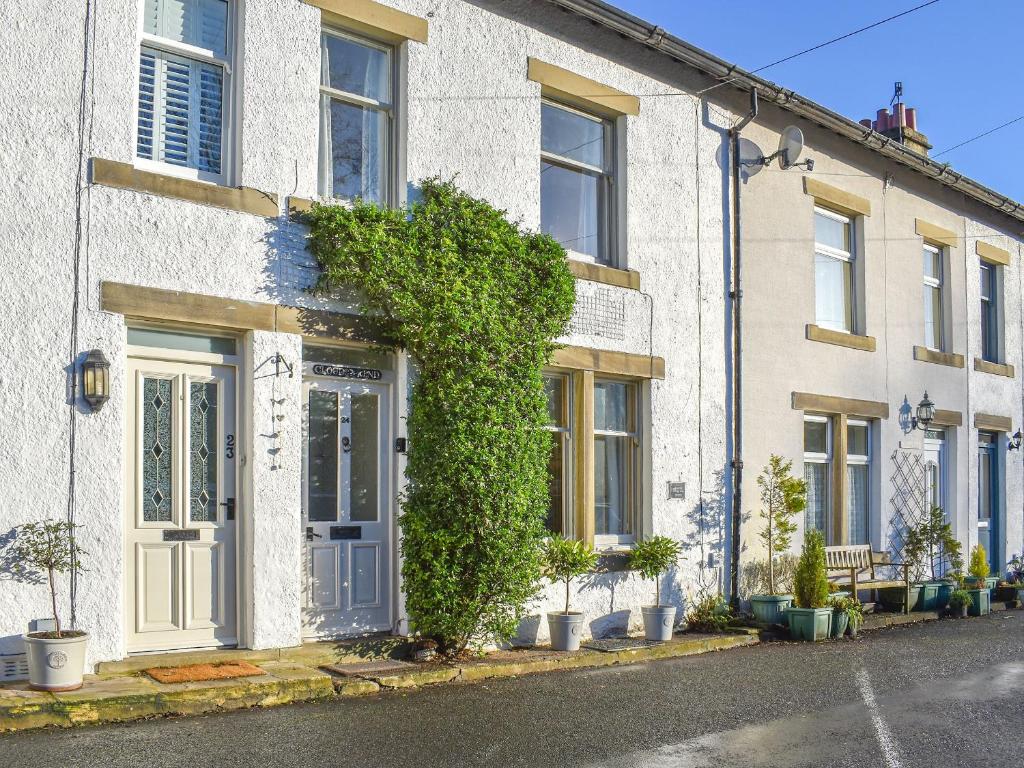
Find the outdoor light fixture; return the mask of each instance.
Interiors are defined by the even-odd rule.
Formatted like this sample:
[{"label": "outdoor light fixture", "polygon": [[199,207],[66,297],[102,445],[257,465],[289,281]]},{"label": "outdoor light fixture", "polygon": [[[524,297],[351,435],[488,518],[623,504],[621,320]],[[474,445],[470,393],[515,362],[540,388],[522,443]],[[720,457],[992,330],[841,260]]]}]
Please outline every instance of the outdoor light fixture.
[{"label": "outdoor light fixture", "polygon": [[109,399],[109,372],[110,364],[101,350],[92,350],[87,355],[82,364],[82,373],[83,395],[93,411],[99,411]]},{"label": "outdoor light fixture", "polygon": [[1024,440],[1021,430],[1018,429],[1011,437],[1008,442],[1008,450],[1019,450]]},{"label": "outdoor light fixture", "polygon": [[923,397],[917,407],[916,414],[912,419],[912,428],[924,430],[928,430],[935,417],[935,408],[934,404],[930,399],[926,390]]}]

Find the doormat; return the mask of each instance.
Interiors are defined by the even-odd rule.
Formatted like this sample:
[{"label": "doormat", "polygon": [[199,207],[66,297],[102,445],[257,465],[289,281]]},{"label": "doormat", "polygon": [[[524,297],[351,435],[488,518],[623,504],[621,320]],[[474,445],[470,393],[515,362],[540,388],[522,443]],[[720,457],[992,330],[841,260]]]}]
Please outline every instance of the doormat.
[{"label": "doormat", "polygon": [[614,652],[639,649],[651,647],[663,644],[659,641],[652,641],[641,638],[630,638],[615,638],[597,639],[586,641],[581,644],[583,648],[605,652]]},{"label": "doormat", "polygon": [[173,667],[157,667],[144,670],[145,674],[158,682],[166,684],[203,681],[255,676],[267,674],[261,668],[244,661],[236,661],[213,664],[207,663]]},{"label": "doormat", "polygon": [[387,659],[349,663],[341,663],[326,665],[320,668],[335,674],[348,677],[361,677],[369,675],[377,675],[410,670],[418,666],[401,660]]}]

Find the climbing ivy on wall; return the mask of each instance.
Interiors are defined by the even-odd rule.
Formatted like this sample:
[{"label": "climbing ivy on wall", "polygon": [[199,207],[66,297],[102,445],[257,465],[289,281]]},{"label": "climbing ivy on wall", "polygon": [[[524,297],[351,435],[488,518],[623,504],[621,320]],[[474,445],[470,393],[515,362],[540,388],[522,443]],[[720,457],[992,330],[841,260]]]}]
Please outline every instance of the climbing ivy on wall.
[{"label": "climbing ivy on wall", "polygon": [[414,358],[417,368],[408,425],[408,489],[402,499],[403,577],[412,629],[437,641],[445,653],[460,653],[469,643],[511,637],[539,580],[538,544],[548,503],[547,464],[552,446],[541,372],[555,346],[552,340],[564,334],[574,306],[574,281],[563,250],[550,236],[523,231],[485,201],[472,198],[449,182],[425,181],[419,201],[400,211],[359,203],[352,207],[315,205],[308,218],[311,228],[310,247],[322,270],[318,289],[326,291],[355,287],[364,294],[363,312],[380,323],[383,331]]}]

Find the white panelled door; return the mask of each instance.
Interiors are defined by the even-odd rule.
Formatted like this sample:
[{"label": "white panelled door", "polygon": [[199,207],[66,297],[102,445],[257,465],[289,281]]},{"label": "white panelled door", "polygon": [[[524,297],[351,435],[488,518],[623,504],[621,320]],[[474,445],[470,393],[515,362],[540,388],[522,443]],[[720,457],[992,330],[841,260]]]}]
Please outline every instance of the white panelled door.
[{"label": "white panelled door", "polygon": [[304,524],[306,537],[303,630],[306,637],[330,637],[388,630],[391,626],[391,523],[389,442],[390,418],[386,385],[354,381],[314,379],[305,383],[305,416],[306,434]]},{"label": "white panelled door", "polygon": [[127,430],[128,434],[126,552],[128,580],[126,594],[128,652],[231,645],[236,643],[235,509],[236,493],[236,410],[235,370],[232,366],[129,359]]}]

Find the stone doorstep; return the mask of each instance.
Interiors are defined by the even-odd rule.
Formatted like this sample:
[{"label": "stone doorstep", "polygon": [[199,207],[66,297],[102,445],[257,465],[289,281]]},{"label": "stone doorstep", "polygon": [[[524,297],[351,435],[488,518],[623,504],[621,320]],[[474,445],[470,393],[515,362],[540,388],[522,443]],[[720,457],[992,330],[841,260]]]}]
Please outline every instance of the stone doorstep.
[{"label": "stone doorstep", "polygon": [[105,674],[87,676],[83,689],[65,693],[36,692],[7,686],[0,688],[0,732],[52,726],[63,727],[173,715],[190,715],[327,698],[333,696],[362,696],[388,689],[407,689],[451,682],[464,683],[550,671],[630,664],[753,645],[760,641],[754,634],[683,636],[658,646],[610,652],[594,651],[563,653],[542,650],[503,655],[493,660],[472,661],[456,665],[436,664],[400,666],[389,662],[364,663],[362,675],[343,666],[343,673],[328,674],[305,663],[290,661],[260,661],[264,676],[162,685],[136,672],[116,676],[108,669]]}]

